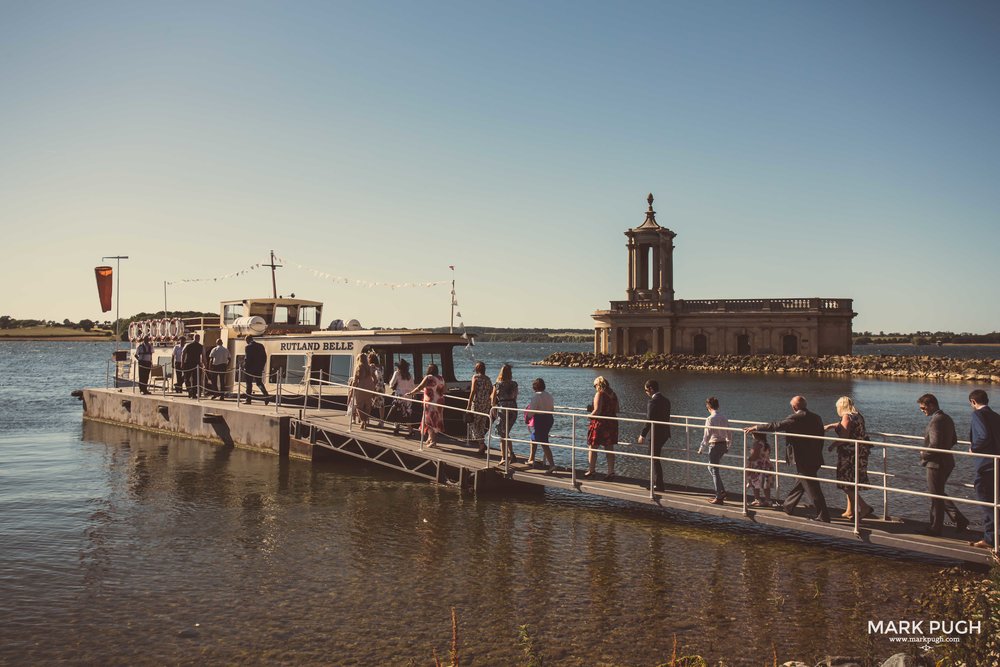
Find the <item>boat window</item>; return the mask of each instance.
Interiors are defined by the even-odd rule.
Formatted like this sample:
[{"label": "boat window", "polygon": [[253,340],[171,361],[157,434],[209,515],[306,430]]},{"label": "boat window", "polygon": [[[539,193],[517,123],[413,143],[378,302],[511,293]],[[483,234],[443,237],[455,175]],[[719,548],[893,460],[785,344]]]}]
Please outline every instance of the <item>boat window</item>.
[{"label": "boat window", "polygon": [[425,377],[428,366],[433,363],[437,365],[440,374],[444,374],[445,370],[442,361],[442,356],[440,352],[435,352],[423,351],[420,355],[420,367],[417,371],[416,375],[420,378]]},{"label": "boat window", "polygon": [[414,357],[413,353],[405,352],[393,352],[389,354],[388,362],[384,367],[384,372],[386,384],[390,381],[396,369],[395,365],[402,359],[408,362],[411,378],[415,378],[415,382],[419,382],[419,379],[423,377],[423,373],[414,366]]},{"label": "boat window", "polygon": [[312,382],[325,381],[329,380],[329,371],[331,355],[313,355],[310,368],[310,379]]},{"label": "boat window", "polygon": [[172,359],[172,355],[167,355],[165,356],[157,356],[156,365],[164,368],[166,372],[173,373]]},{"label": "boat window", "polygon": [[272,355],[270,365],[270,377],[277,379],[280,378],[282,383],[299,384],[303,382],[308,361],[307,355]]},{"label": "boat window", "polygon": [[289,310],[287,306],[279,305],[274,307],[273,322],[276,324],[289,323]]},{"label": "boat window", "polygon": [[332,355],[330,358],[330,379],[332,382],[345,384],[352,378],[352,356],[348,355]]},{"label": "boat window", "polygon": [[307,326],[317,326],[319,323],[320,316],[318,307],[314,306],[300,306],[299,311],[299,324]]},{"label": "boat window", "polygon": [[243,304],[225,304],[223,312],[223,325],[229,325],[235,322],[235,320],[242,316],[243,312]]}]

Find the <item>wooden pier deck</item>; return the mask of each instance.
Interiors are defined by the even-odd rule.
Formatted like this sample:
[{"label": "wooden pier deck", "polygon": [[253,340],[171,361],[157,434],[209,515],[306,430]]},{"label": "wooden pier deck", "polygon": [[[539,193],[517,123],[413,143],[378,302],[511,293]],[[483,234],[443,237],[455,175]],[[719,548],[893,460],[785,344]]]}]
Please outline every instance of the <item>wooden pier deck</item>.
[{"label": "wooden pier deck", "polygon": [[[990,551],[972,547],[967,543],[975,534],[967,532],[960,535],[953,529],[946,529],[943,537],[920,535],[925,524],[902,518],[870,518],[861,522],[860,534],[855,534],[853,521],[835,515],[830,524],[808,520],[808,512],[799,507],[797,516],[789,516],[780,508],[743,508],[743,497],[732,493],[724,505],[714,505],[707,502],[708,490],[668,486],[664,492],[652,492],[643,486],[644,481],[617,476],[613,482],[582,477],[582,454],[578,449],[577,475],[562,466],[553,475],[546,475],[543,469],[528,467],[524,462],[507,467],[498,465],[500,451],[493,449],[489,460],[461,442],[446,437],[435,449],[421,448],[418,440],[392,434],[392,429],[349,427],[349,419],[342,413],[316,414],[312,410],[306,419],[292,421],[292,428],[299,424],[300,433],[291,435],[293,449],[296,441],[401,470],[407,469],[395,463],[389,452],[442,466],[443,473],[431,474],[425,469],[421,475],[439,482],[468,487],[469,481],[496,489],[498,479],[635,502],[646,505],[717,517],[734,521],[789,530],[852,543],[872,545],[980,564],[992,563],[993,557]],[[460,471],[457,479],[445,477],[449,471]]]},{"label": "wooden pier deck", "polygon": [[85,418],[217,442],[304,460],[347,456],[470,492],[503,491],[514,485],[531,485],[615,499],[728,520],[743,525],[766,526],[839,541],[844,544],[873,545],[906,552],[979,564],[993,563],[993,552],[969,546],[973,533],[958,534],[949,527],[941,538],[919,534],[926,525],[906,519],[865,519],[861,524],[859,533],[855,535],[853,522],[836,516],[830,524],[807,520],[807,512],[800,507],[801,516],[789,516],[779,508],[743,508],[743,497],[733,493],[724,505],[707,504],[708,490],[669,486],[662,492],[650,493],[641,480],[618,476],[614,481],[583,478],[585,450],[576,450],[577,475],[565,467],[550,475],[521,463],[506,468],[499,466],[499,452],[494,448],[489,459],[459,441],[443,437],[439,448],[422,448],[418,439],[393,434],[392,427],[351,428],[345,412],[257,404],[248,406],[229,401],[196,400],[176,395],[141,395],[114,389],[87,389],[82,392]]}]

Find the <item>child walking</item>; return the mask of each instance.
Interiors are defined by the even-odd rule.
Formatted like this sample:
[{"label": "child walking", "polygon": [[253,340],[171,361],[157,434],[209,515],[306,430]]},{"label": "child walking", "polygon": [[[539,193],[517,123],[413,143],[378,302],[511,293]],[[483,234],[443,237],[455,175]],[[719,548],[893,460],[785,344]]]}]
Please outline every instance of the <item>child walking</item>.
[{"label": "child walking", "polygon": [[[769,456],[770,449],[766,439],[766,435],[762,433],[753,433],[754,438],[746,467],[755,471],[747,473],[747,486],[753,491],[754,499],[750,504],[751,507],[768,507],[773,505],[770,494],[773,483],[773,475],[767,473],[773,473],[773,464]],[[763,491],[764,499],[761,499],[761,491]]]}]

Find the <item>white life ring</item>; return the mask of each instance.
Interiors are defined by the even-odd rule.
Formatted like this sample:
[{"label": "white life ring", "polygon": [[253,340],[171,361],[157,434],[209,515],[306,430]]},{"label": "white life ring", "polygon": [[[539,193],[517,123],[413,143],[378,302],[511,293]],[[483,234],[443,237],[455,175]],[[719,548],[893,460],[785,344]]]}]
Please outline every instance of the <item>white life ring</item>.
[{"label": "white life ring", "polygon": [[148,320],[144,320],[142,323],[142,338],[144,338],[151,335],[151,322]]},{"label": "white life ring", "polygon": [[175,318],[173,321],[175,331],[173,335],[177,338],[185,334],[185,329],[183,321],[179,318]]},{"label": "white life ring", "polygon": [[128,330],[128,334],[129,340],[133,341],[137,339],[138,333],[138,327],[136,321],[129,324]]},{"label": "white life ring", "polygon": [[159,319],[156,323],[157,327],[157,337],[162,339],[168,336],[168,321],[163,319]]}]

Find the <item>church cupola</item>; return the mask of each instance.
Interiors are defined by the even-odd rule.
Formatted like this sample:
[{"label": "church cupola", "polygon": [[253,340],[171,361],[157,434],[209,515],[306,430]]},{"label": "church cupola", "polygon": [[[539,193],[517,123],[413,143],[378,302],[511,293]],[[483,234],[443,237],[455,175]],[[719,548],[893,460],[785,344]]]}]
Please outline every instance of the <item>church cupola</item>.
[{"label": "church cupola", "polygon": [[653,302],[668,307],[674,300],[672,255],[675,233],[657,223],[653,206],[654,196],[650,193],[647,199],[649,205],[644,222],[639,226],[626,231],[628,256],[628,281],[627,298],[629,302]]}]

